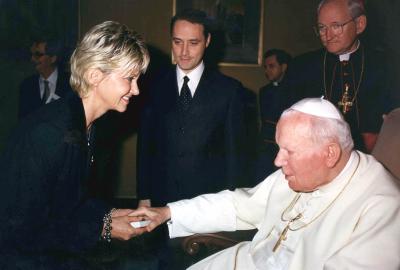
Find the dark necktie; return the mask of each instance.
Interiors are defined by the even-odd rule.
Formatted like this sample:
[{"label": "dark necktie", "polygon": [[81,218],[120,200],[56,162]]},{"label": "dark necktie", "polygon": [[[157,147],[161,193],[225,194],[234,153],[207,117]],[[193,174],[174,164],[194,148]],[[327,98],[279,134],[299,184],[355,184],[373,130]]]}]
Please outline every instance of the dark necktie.
[{"label": "dark necktie", "polygon": [[44,93],[42,99],[43,104],[46,104],[47,99],[49,98],[50,92],[49,85],[49,81],[45,80],[43,81],[44,83]]},{"label": "dark necktie", "polygon": [[179,101],[182,112],[186,112],[188,109],[190,105],[192,98],[192,96],[189,88],[188,85],[189,78],[186,76],[182,79],[184,79],[184,82],[182,87],[180,93]]}]

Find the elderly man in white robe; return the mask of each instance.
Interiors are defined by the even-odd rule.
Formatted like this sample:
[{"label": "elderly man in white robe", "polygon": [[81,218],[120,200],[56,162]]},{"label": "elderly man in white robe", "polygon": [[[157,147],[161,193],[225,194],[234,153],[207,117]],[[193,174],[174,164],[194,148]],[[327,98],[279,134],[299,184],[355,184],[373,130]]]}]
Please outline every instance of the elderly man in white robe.
[{"label": "elderly man in white robe", "polygon": [[280,149],[275,161],[275,165],[281,168],[255,187],[204,195],[188,200],[181,200],[160,208],[138,208],[134,214],[152,221],[147,228],[149,232],[160,224],[168,220],[170,238],[185,236],[197,233],[243,230],[257,228],[258,232],[251,242],[243,242],[213,255],[193,265],[189,269],[237,269],[296,270],[343,269],[362,270],[373,269],[400,270],[400,188],[395,179],[372,156],[353,150],[353,143],[349,127],[338,110],[327,100],[315,98],[309,98],[300,101],[285,111],[277,124],[276,141]]}]

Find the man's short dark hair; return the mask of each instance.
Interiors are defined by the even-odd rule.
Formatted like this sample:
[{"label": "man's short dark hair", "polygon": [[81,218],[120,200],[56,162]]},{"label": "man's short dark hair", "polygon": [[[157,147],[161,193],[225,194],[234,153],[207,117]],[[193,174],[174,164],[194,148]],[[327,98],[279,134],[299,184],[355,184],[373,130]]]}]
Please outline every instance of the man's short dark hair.
[{"label": "man's short dark hair", "polygon": [[178,12],[171,20],[170,27],[170,32],[172,36],[172,34],[173,28],[177,20],[184,20],[194,24],[199,24],[203,26],[203,33],[205,38],[207,38],[210,33],[210,21],[207,17],[206,13],[200,10],[192,9],[185,9],[183,10]]},{"label": "man's short dark hair", "polygon": [[281,49],[270,49],[264,53],[264,61],[267,57],[274,56],[275,54],[278,63],[281,65],[284,64],[289,64],[292,58],[290,54],[285,51]]},{"label": "man's short dark hair", "polygon": [[33,37],[32,44],[37,43],[44,43],[46,44],[45,49],[45,53],[50,56],[57,56],[57,61],[61,60],[63,58],[64,50],[64,45],[62,41],[56,38],[44,35],[40,36]]}]

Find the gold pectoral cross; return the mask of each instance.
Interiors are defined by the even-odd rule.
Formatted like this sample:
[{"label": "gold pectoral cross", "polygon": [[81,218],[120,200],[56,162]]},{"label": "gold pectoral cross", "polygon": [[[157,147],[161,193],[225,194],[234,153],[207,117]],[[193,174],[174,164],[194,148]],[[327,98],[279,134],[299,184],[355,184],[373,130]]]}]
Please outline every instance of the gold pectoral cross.
[{"label": "gold pectoral cross", "polygon": [[274,246],[272,251],[275,252],[278,248],[280,246],[281,242],[286,240],[287,239],[286,235],[289,228],[290,223],[288,223],[286,227],[284,229],[280,235],[279,239],[278,240]]},{"label": "gold pectoral cross", "polygon": [[345,86],[345,90],[342,96],[342,97],[341,101],[338,102],[338,106],[342,108],[343,115],[350,111],[351,107],[352,107],[353,103],[354,102],[350,101],[349,88],[349,86],[346,82]]},{"label": "gold pectoral cross", "polygon": [[274,253],[278,249],[282,242],[286,240],[287,238],[287,233],[290,228],[291,223],[295,221],[296,220],[300,219],[302,216],[302,214],[300,212],[297,216],[290,220],[288,222],[286,226],[281,233],[278,240],[277,241],[272,250]]}]

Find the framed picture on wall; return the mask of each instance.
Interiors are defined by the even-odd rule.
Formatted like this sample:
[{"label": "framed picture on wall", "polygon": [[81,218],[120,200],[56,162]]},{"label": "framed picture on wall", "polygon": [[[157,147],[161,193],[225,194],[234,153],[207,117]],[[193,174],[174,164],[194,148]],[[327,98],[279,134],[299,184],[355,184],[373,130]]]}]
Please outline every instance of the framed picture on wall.
[{"label": "framed picture on wall", "polygon": [[206,57],[214,62],[224,66],[259,66],[262,64],[263,18],[263,0],[173,0],[173,15],[182,10],[189,8],[198,9],[204,11],[210,19],[212,27],[212,31],[211,43],[207,51]]}]

